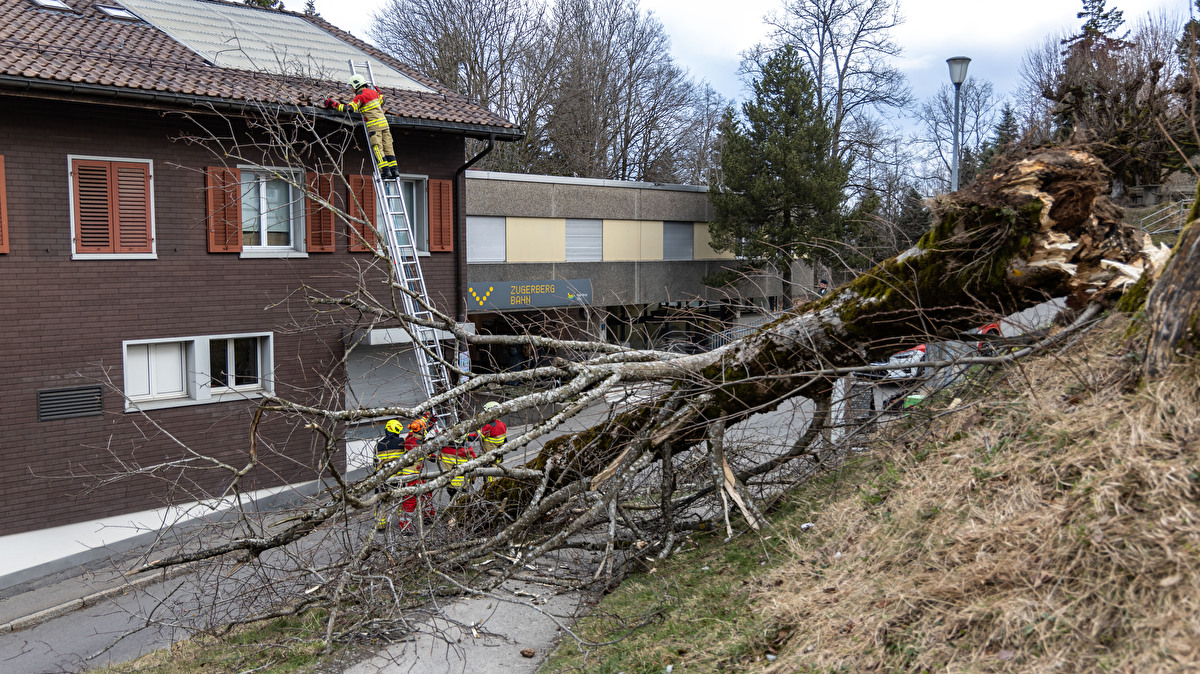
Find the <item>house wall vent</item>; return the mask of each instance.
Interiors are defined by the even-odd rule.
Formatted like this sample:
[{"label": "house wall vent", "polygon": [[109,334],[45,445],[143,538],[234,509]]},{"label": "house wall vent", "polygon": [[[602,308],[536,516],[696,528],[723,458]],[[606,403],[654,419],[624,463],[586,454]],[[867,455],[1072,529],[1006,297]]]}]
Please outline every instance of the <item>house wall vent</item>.
[{"label": "house wall vent", "polygon": [[102,397],[102,386],[96,385],[79,387],[38,390],[37,395],[38,422],[42,422],[103,414]]}]

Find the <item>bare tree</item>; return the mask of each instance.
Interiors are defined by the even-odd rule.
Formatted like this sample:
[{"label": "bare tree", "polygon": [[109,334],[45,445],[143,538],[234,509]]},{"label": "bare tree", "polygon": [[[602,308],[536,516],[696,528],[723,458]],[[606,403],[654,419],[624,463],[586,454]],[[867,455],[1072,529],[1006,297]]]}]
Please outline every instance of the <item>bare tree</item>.
[{"label": "bare tree", "polygon": [[[915,140],[918,147],[924,151],[925,164],[921,178],[928,186],[928,192],[945,192],[950,186],[954,124],[954,91],[950,85],[943,84],[936,95],[923,102],[915,117],[922,130]],[[976,173],[978,161],[990,139],[998,119],[1000,102],[994,94],[991,82],[970,77],[961,86],[959,94],[960,104],[960,162],[961,184],[969,183]]]},{"label": "bare tree", "polygon": [[694,109],[685,132],[682,154],[680,158],[678,178],[685,183],[699,185],[707,185],[718,182],[720,139],[719,127],[725,111],[731,107],[732,103],[705,83],[701,87],[694,99]]},{"label": "bare tree", "polygon": [[443,84],[468,96],[471,100],[518,124],[527,135],[522,141],[502,146],[485,160],[484,166],[499,170],[538,171],[546,154],[548,108],[562,71],[562,46],[558,31],[543,3],[538,0],[462,0],[391,0],[374,17],[369,33],[384,50]]},{"label": "bare tree", "polygon": [[752,71],[758,69],[770,51],[789,43],[801,53],[816,84],[819,104],[829,112],[834,133],[833,155],[843,158],[859,156],[851,131],[876,113],[903,108],[909,104],[911,97],[906,80],[892,60],[901,54],[901,47],[893,41],[891,31],[902,23],[898,5],[890,0],[785,0],[782,11],[769,13],[764,21],[773,29],[770,41],[751,50],[743,67]]},{"label": "bare tree", "polygon": [[1115,33],[1120,24],[1119,12],[1105,22],[1085,24],[1078,35],[1050,38],[1025,53],[1021,69],[1022,87],[1018,95],[1025,118],[1025,136],[1036,143],[1053,137],[1085,144],[1098,154],[1114,172],[1113,194],[1121,198],[1126,185],[1159,182],[1173,155],[1172,141],[1191,137],[1190,125],[1185,123],[1186,107],[1175,86],[1180,69],[1176,51],[1182,23],[1167,13],[1141,18],[1130,35]]},{"label": "bare tree", "polygon": [[716,123],[702,91],[671,56],[669,40],[661,23],[635,3],[622,0],[559,0],[550,6],[539,0],[506,0],[500,2],[433,0],[392,0],[375,18],[370,34],[390,53],[519,125],[527,134],[523,141],[500,148],[482,160],[481,168],[628,180],[679,182],[697,174],[696,160],[711,159],[711,139]]},{"label": "bare tree", "polygon": [[549,133],[554,155],[551,172],[566,175],[634,180],[673,181],[686,147],[687,131],[696,108],[696,88],[686,73],[674,63],[669,50],[669,39],[660,21],[623,0],[564,0],[558,4],[557,19],[566,36],[565,71],[553,104]]}]

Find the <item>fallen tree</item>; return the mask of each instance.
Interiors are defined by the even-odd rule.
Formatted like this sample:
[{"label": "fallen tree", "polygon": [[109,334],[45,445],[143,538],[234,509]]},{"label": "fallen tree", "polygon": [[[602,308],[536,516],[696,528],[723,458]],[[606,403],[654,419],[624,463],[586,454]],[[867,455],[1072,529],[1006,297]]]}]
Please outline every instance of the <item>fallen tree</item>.
[{"label": "fallen tree", "polygon": [[[259,414],[296,415],[323,439],[321,478],[328,487],[288,516],[265,522],[247,515],[231,535],[148,564],[145,570],[216,558],[225,575],[244,565],[271,565],[270,577],[285,578],[271,603],[235,617],[240,621],[315,607],[331,609],[326,638],[331,641],[355,634],[404,632],[404,613],[436,594],[488,590],[528,569],[546,554],[563,549],[596,550],[611,582],[615,557],[624,549],[626,559],[669,554],[682,531],[726,523],[732,502],[752,526],[758,521],[755,485],[795,466],[796,460],[836,449],[827,435],[836,378],[888,355],[916,335],[956,339],[973,326],[1056,297],[1066,297],[1070,310],[1093,312],[1110,304],[1129,285],[1160,270],[1166,255],[1151,248],[1144,233],[1121,222],[1121,211],[1106,198],[1108,174],[1096,157],[1075,150],[1046,150],[1005,164],[964,190],[936,200],[936,224],[915,247],[817,300],[800,306],[748,337],[711,352],[684,356],[536,337],[456,336],[472,344],[518,343],[589,352],[588,356],[524,372],[476,377],[416,408],[316,409],[276,398],[266,399]],[[422,459],[418,451],[387,464],[362,481],[351,482],[338,470],[339,423],[385,415],[410,417],[491,384],[557,377],[563,385],[511,399],[500,407],[501,415],[552,402],[560,409],[501,447],[420,484],[386,488],[389,480]],[[400,545],[380,542],[364,516],[352,524],[349,516],[443,489],[456,477],[474,478],[485,473],[501,476],[476,493],[456,498],[446,514]],[[800,397],[815,401],[812,423],[796,430],[795,443],[759,460],[731,458],[724,431],[737,423]],[[493,463],[559,431],[561,424],[629,384],[662,383],[667,390],[645,402],[612,410],[599,425],[551,438],[523,468],[495,468]],[[395,302],[374,303],[358,293],[313,299],[316,303],[350,308],[384,321],[417,322],[395,311]],[[421,447],[430,452],[479,425],[481,414],[449,427]],[[302,539],[337,528],[338,548],[300,553]],[[375,578],[417,594],[381,593]],[[677,492],[677,479],[686,472],[696,484]],[[562,582],[545,569],[533,573],[545,582]],[[458,330],[444,315],[436,328]]]},{"label": "fallen tree", "polygon": [[[657,456],[668,441],[682,448],[704,441],[709,425],[718,420],[729,425],[793,396],[829,391],[830,368],[852,368],[884,357],[914,335],[937,335],[952,340],[992,316],[1013,313],[1059,295],[1068,297],[1068,307],[1078,310],[1089,304],[1107,305],[1149,267],[1163,264],[1163,253],[1150,248],[1147,235],[1121,222],[1121,211],[1105,195],[1108,181],[1103,165],[1093,156],[1077,151],[1060,150],[1041,152],[1004,166],[965,190],[940,198],[935,205],[936,226],[913,248],[747,338],[714,351],[655,364],[583,364],[580,376],[606,376],[628,381],[656,378],[674,382],[672,391],[652,406],[628,412],[605,427],[553,439],[527,467],[540,470],[553,465],[551,485],[561,487],[627,466],[646,456]],[[531,485],[511,481],[493,486],[492,500],[506,502],[510,517],[530,501]],[[671,413],[655,416],[654,409]]]}]

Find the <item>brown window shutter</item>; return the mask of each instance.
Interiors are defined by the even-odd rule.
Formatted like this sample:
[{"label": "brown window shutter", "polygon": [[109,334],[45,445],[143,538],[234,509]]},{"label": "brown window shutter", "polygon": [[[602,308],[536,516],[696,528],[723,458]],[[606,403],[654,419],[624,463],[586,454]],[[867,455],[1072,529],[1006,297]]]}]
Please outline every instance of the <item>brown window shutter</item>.
[{"label": "brown window shutter", "polygon": [[109,161],[74,160],[72,166],[72,177],[74,188],[75,225],[74,229],[76,241],[75,249],[76,253],[114,253],[113,219],[112,219],[114,192],[112,188]]},{"label": "brown window shutter", "polygon": [[6,195],[6,183],[4,157],[0,154],[0,253],[9,253],[8,218]]},{"label": "brown window shutter", "polygon": [[240,172],[237,168],[217,167],[206,167],[206,178],[207,236],[208,252],[214,253],[231,252],[241,252],[242,248],[241,216],[240,211]]},{"label": "brown window shutter", "polygon": [[150,169],[147,163],[112,163],[110,168],[112,177],[111,184],[115,184],[113,207],[115,242],[112,251],[118,253],[153,253],[153,239],[151,213]]},{"label": "brown window shutter", "polygon": [[[310,197],[307,201],[306,218],[306,252],[335,252],[334,232],[334,212]],[[318,196],[328,203],[334,204],[333,179],[332,175],[307,172],[306,177],[307,187],[310,194]]]},{"label": "brown window shutter", "polygon": [[429,197],[429,247],[431,252],[453,252],[453,219],[452,182],[448,180],[436,180],[432,179],[428,181]]},{"label": "brown window shutter", "polygon": [[378,248],[377,238],[374,227],[365,227],[354,219],[364,219],[373,225],[377,224],[376,203],[376,195],[371,176],[353,175],[349,177],[351,197],[348,205],[347,212],[352,219],[349,223],[350,252],[372,252]]}]

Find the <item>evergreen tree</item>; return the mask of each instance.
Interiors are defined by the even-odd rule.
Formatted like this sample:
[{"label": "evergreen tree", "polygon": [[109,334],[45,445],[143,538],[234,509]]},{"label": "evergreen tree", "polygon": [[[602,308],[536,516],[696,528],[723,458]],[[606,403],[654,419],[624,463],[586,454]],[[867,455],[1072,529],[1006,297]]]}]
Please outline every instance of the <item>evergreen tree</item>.
[{"label": "evergreen tree", "polygon": [[283,0],[243,0],[245,5],[256,6],[267,8],[283,9]]},{"label": "evergreen tree", "polygon": [[793,47],[785,46],[770,57],[753,86],[755,99],[742,104],[742,120],[727,112],[722,122],[721,183],[712,186],[709,193],[715,214],[709,228],[715,246],[743,257],[771,262],[787,275],[793,259],[805,255],[813,259],[835,264],[837,254],[817,239],[841,241],[845,232],[841,210],[845,200],[844,189],[849,173],[850,164],[832,155],[832,133],[826,111],[816,104],[813,83]]},{"label": "evergreen tree", "polygon": [[914,187],[909,186],[903,196],[900,215],[895,223],[902,239],[913,244],[932,227],[933,214],[925,205],[924,200]]},{"label": "evergreen tree", "polygon": [[303,11],[305,15],[315,17],[319,16],[319,14],[316,10],[315,5],[315,0],[306,0],[304,11]]},{"label": "evergreen tree", "polygon": [[1082,0],[1083,8],[1076,17],[1086,19],[1079,33],[1061,41],[1067,47],[1063,53],[1063,70],[1053,95],[1056,105],[1053,115],[1057,136],[1061,141],[1069,138],[1079,125],[1079,118],[1087,116],[1098,104],[1102,106],[1104,94],[1113,84],[1108,81],[1116,71],[1121,54],[1129,45],[1116,32],[1124,22],[1122,12],[1116,9],[1105,10],[1106,0]]},{"label": "evergreen tree", "polygon": [[[1185,25],[1181,36],[1177,44],[1176,52],[1183,70],[1182,77],[1195,79],[1196,75],[1196,66],[1197,60],[1200,56],[1200,20],[1193,16]],[[1200,13],[1200,0],[1195,0],[1194,7],[1195,12]]]},{"label": "evergreen tree", "polygon": [[984,171],[991,167],[995,159],[1006,154],[1012,150],[1016,143],[1020,134],[1016,113],[1011,104],[1005,103],[1001,112],[1001,117],[994,130],[994,136],[985,143],[980,153],[979,166],[979,171]]},{"label": "evergreen tree", "polygon": [[1110,10],[1105,10],[1106,0],[1082,0],[1083,9],[1077,13],[1077,17],[1086,19],[1079,35],[1068,40],[1075,41],[1085,38],[1094,38],[1102,36],[1115,37],[1115,33],[1124,23],[1123,14],[1121,10],[1114,8]]}]

